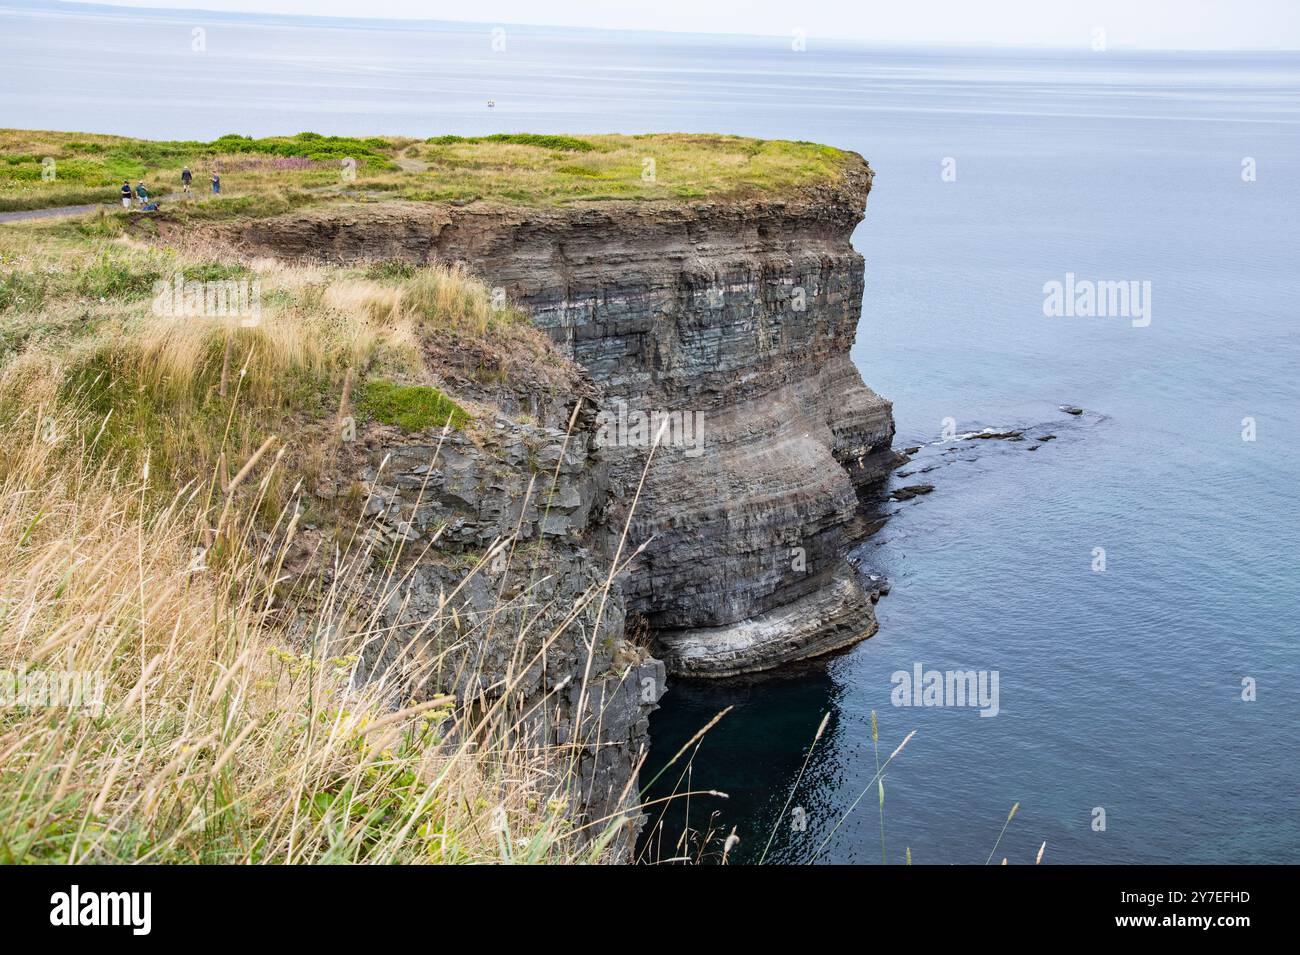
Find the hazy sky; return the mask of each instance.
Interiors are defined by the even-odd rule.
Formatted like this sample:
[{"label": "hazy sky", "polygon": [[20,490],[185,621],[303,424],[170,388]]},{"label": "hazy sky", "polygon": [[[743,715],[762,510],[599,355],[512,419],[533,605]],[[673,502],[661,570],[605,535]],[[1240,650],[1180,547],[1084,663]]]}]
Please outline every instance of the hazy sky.
[{"label": "hazy sky", "polygon": [[107,0],[130,6],[362,17],[383,17],[695,32],[788,35],[803,30],[811,46],[818,37],[904,43],[956,43],[1088,47],[1097,28],[1103,29],[1109,47],[1208,49],[1267,48],[1300,50],[1300,0],[909,0],[881,2],[870,0],[480,0],[474,3],[431,0]]}]

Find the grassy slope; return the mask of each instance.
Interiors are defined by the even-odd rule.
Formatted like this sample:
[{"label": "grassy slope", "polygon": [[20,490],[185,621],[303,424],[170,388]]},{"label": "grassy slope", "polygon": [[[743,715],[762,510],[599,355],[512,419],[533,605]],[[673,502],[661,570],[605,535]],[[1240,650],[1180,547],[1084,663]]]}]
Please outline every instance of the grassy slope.
[{"label": "grassy slope", "polygon": [[[402,581],[375,581],[395,555],[378,553],[361,517],[365,495],[345,495],[331,515],[301,489],[334,466],[336,414],[346,380],[353,379],[353,414],[435,433],[442,420],[473,430],[477,410],[433,389],[419,342],[444,331],[529,342],[538,334],[517,312],[494,307],[488,289],[458,273],[388,263],[365,268],[288,268],[269,262],[239,262],[217,247],[167,248],[134,240],[123,231],[123,214],[0,228],[0,428],[13,439],[0,449],[0,674],[94,673],[106,686],[102,712],[63,707],[0,708],[0,861],[315,862],[571,861],[599,857],[562,838],[571,829],[551,753],[515,748],[504,712],[461,715],[442,703],[413,705],[400,686],[351,687],[358,658],[339,634],[375,632],[377,610]],[[154,283],[179,273],[190,279],[259,281],[263,310],[254,327],[233,318],[162,317],[152,310]],[[335,529],[322,543],[333,572],[326,584],[293,568],[307,528],[316,520]],[[480,747],[438,746],[459,719],[456,739],[477,738]]]},{"label": "grassy slope", "polygon": [[0,129],[0,211],[115,201],[122,181],[144,180],[155,194],[179,189],[182,166],[191,167],[198,196],[209,196],[209,177],[214,168],[220,170],[224,195],[257,199],[242,210],[251,212],[343,194],[434,201],[499,200],[529,205],[552,205],[592,200],[689,198],[762,193],[837,177],[849,154],[818,144],[715,135],[662,134],[581,136],[511,134],[474,138],[439,136],[428,139],[325,137],[310,133],[256,140],[230,135],[211,142],[159,142],[101,135]]},{"label": "grassy slope", "polygon": [[[349,367],[362,378],[371,373],[425,384],[415,328],[471,324],[481,333],[504,326],[528,327],[516,312],[491,309],[488,291],[460,274],[434,269],[388,274],[384,269],[286,268],[267,261],[250,265],[232,258],[225,250],[201,246],[182,250],[139,242],[123,232],[124,215],[114,214],[87,221],[35,223],[0,230],[0,385],[0,401],[15,409],[43,401],[76,401],[88,414],[113,416],[105,427],[114,447],[152,456],[155,466],[188,478],[214,464],[219,444],[236,440],[231,456],[252,453],[268,429],[296,418],[295,429],[333,417]],[[179,273],[187,281],[257,282],[262,312],[257,327],[246,327],[241,319],[155,315],[155,282],[170,287]],[[242,406],[217,400],[224,366],[228,385],[247,361]],[[58,392],[27,394],[26,387],[48,390],[57,380]]]}]

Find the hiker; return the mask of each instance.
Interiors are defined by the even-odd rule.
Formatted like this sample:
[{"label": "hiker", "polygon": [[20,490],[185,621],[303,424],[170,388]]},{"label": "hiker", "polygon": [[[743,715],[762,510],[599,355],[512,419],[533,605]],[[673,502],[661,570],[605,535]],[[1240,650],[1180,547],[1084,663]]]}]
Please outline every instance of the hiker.
[{"label": "hiker", "polygon": [[214,170],[211,179],[212,194],[220,194],[220,175]]},{"label": "hiker", "polygon": [[191,197],[191,185],[193,177],[191,170],[187,166],[182,169],[181,178],[184,194]]},{"label": "hiker", "polygon": [[147,190],[143,181],[139,181],[136,187],[135,193],[140,206],[143,207],[148,203],[149,195]]},{"label": "hiker", "polygon": [[122,204],[125,209],[129,210],[132,202],[132,190],[128,180],[123,182],[120,192]]}]

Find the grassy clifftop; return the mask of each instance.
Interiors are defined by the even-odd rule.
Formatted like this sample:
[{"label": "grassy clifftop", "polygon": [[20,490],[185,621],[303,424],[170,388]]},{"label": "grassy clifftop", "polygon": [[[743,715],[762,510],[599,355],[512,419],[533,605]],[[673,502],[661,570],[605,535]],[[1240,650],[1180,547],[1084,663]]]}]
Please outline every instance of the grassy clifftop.
[{"label": "grassy clifftop", "polygon": [[851,153],[812,143],[699,134],[594,135],[580,136],[519,133],[476,137],[334,137],[311,133],[256,139],[230,134],[210,142],[141,140],[106,135],[0,129],[0,211],[115,201],[122,181],[145,181],[155,195],[180,189],[180,170],[188,165],[195,177],[195,195],[210,196],[209,180],[214,169],[221,173],[223,194],[269,203],[323,201],[342,196],[461,202],[493,200],[529,205],[551,205],[598,200],[674,199],[757,194],[837,180],[855,159]]}]

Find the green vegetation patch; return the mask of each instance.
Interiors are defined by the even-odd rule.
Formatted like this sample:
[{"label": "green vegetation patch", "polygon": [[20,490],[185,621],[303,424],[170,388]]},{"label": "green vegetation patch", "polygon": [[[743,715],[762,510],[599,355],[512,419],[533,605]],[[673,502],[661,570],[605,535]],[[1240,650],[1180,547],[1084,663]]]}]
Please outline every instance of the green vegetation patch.
[{"label": "green vegetation patch", "polygon": [[450,145],[460,143],[502,143],[535,147],[570,152],[590,152],[597,149],[596,145],[587,140],[571,136],[555,134],[509,133],[500,133],[478,137],[464,137],[452,135],[445,135],[429,138],[427,142],[433,145]]},{"label": "green vegetation patch", "polygon": [[387,259],[370,263],[363,272],[366,278],[378,281],[404,281],[410,279],[418,273],[418,267],[413,263],[398,259]]},{"label": "green vegetation patch", "polygon": [[431,428],[441,428],[449,422],[452,429],[461,430],[470,419],[469,414],[453,400],[435,387],[404,385],[380,379],[371,379],[363,387],[358,405],[360,409],[382,423],[396,425],[409,432],[416,432]]},{"label": "green vegetation patch", "polygon": [[144,299],[151,294],[155,282],[163,278],[163,273],[156,268],[136,262],[127,261],[105,252],[92,264],[75,273],[75,286],[77,293],[87,298],[128,302]]},{"label": "green vegetation patch", "polygon": [[258,154],[285,157],[294,157],[318,161],[329,161],[349,158],[379,166],[387,166],[394,144],[380,137],[358,138],[354,137],[326,136],[312,132],[303,132],[291,137],[267,137],[258,139],[234,134],[227,134],[206,145],[207,151],[217,154]]}]

